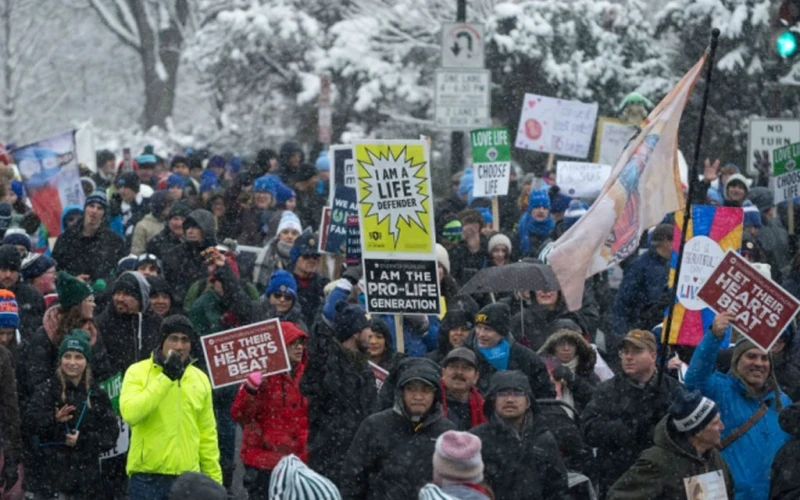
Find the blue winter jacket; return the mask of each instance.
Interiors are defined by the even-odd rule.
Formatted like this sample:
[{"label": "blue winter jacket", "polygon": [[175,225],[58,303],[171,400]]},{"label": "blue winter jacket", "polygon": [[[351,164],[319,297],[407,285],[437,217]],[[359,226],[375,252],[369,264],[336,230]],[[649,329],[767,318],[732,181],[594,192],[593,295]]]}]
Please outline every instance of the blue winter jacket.
[{"label": "blue winter jacket", "polygon": [[656,325],[639,325],[641,310],[647,306],[656,303],[663,293],[667,284],[670,266],[668,261],[657,254],[655,250],[651,249],[636,259],[630,267],[626,270],[613,306],[613,328],[616,333],[624,335],[634,328],[644,328],[649,329]]},{"label": "blue winter jacket", "polygon": [[[778,421],[779,412],[776,410],[775,391],[770,391],[763,400],[770,406],[767,413],[747,432],[723,450],[722,454],[729,467],[735,482],[736,500],[767,500],[770,488],[770,470],[773,459],[778,451],[791,437],[780,428]],[[743,382],[732,375],[719,372],[714,370],[721,340],[708,331],[697,348],[691,360],[685,379],[685,384],[688,390],[700,390],[702,394],[716,402],[725,428],[721,435],[723,440],[743,424],[759,409],[761,402],[748,394]],[[780,396],[783,409],[792,403],[790,399],[781,392]]]}]

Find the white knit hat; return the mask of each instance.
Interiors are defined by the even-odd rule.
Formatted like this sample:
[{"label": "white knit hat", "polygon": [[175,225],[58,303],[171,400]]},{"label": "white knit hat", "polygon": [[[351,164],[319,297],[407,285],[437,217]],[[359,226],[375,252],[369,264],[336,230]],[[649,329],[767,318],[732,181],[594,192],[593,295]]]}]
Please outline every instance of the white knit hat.
[{"label": "white knit hat", "polygon": [[484,464],[482,460],[481,451],[482,444],[480,438],[468,432],[448,431],[440,435],[436,441],[433,459],[433,470],[434,482],[444,485],[456,483],[472,483],[477,484],[483,481]]},{"label": "white knit hat", "polygon": [[299,218],[292,212],[287,210],[283,212],[277,230],[277,234],[280,234],[283,230],[293,229],[297,231],[298,233],[302,233],[303,231],[302,225]]},{"label": "white knit hat", "polygon": [[446,249],[442,245],[437,243],[436,246],[436,257],[437,263],[442,265],[448,274],[450,273],[450,260],[449,255]]},{"label": "white knit hat", "polygon": [[512,244],[510,240],[506,235],[501,233],[497,233],[490,238],[488,244],[488,252],[491,253],[494,248],[499,245],[504,245],[507,249],[509,254],[511,254],[512,248]]},{"label": "white knit hat", "polygon": [[291,454],[281,459],[272,472],[269,485],[269,500],[341,500],[341,495],[337,488],[330,480],[314,471],[307,466],[295,455]]}]

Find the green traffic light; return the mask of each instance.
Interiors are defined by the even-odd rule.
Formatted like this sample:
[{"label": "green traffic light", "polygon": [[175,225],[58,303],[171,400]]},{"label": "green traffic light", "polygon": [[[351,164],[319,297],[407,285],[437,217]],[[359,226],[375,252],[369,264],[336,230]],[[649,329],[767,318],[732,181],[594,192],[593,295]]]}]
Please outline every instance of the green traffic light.
[{"label": "green traffic light", "polygon": [[778,37],[776,42],[778,54],[784,58],[788,58],[794,56],[798,48],[798,42],[796,34],[790,31],[785,31]]}]

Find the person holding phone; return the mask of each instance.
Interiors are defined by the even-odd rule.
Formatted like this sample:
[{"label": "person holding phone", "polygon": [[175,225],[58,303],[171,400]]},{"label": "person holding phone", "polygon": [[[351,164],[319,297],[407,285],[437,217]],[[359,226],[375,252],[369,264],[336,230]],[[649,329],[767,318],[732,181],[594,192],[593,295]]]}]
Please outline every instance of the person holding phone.
[{"label": "person holding phone", "polygon": [[200,472],[221,484],[222,480],[216,424],[212,401],[212,391],[208,376],[192,364],[192,345],[197,339],[192,323],[184,315],[173,315],[164,319],[161,328],[161,342],[150,358],[132,365],[125,373],[120,396],[120,413],[131,428],[131,442],[128,454],[127,471],[129,478],[128,492],[129,500],[167,500],[172,485],[183,472]]}]

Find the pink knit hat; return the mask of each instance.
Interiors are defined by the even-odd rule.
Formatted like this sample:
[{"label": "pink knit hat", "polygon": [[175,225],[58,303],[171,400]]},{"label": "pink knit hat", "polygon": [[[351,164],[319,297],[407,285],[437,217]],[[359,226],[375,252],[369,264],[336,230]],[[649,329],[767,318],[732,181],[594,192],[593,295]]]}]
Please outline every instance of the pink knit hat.
[{"label": "pink knit hat", "polygon": [[480,438],[467,432],[447,431],[437,438],[433,459],[434,483],[443,486],[456,483],[472,483],[477,484],[483,481],[484,466],[481,455],[482,444]]}]

